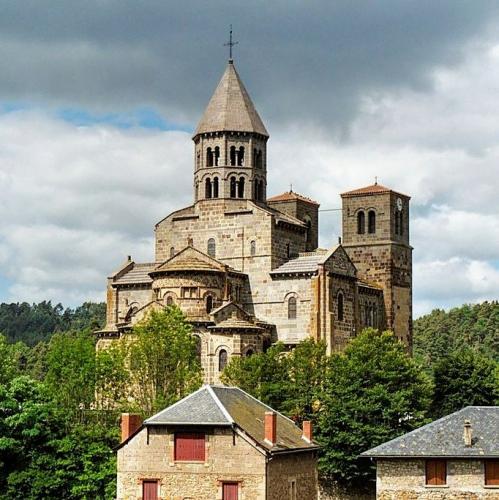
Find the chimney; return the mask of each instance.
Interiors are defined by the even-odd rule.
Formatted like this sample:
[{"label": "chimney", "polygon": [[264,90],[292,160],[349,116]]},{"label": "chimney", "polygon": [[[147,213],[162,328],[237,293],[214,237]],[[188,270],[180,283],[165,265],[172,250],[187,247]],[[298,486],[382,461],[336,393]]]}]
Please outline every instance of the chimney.
[{"label": "chimney", "polygon": [[265,441],[274,446],[276,443],[277,417],[275,412],[271,411],[267,411],[265,414]]},{"label": "chimney", "polygon": [[127,413],[122,413],[121,418],[121,442],[123,442],[129,438],[142,424],[142,419],[140,415]]},{"label": "chimney", "polygon": [[464,442],[466,447],[471,447],[472,445],[472,428],[471,424],[469,420],[465,420],[464,425],[464,432],[463,436]]},{"label": "chimney", "polygon": [[312,422],[310,421],[303,421],[302,426],[303,430],[302,439],[304,439],[307,443],[311,443],[313,438],[312,431]]}]

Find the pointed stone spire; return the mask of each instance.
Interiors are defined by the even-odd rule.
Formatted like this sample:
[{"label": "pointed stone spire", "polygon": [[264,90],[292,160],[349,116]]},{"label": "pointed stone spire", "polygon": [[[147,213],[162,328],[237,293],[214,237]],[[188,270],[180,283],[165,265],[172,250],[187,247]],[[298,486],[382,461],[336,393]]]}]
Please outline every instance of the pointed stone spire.
[{"label": "pointed stone spire", "polygon": [[243,132],[256,133],[266,137],[270,136],[265,127],[252,102],[250,97],[241,80],[232,61],[229,61],[226,69],[199,123],[195,132],[194,137],[200,134],[211,132]]}]

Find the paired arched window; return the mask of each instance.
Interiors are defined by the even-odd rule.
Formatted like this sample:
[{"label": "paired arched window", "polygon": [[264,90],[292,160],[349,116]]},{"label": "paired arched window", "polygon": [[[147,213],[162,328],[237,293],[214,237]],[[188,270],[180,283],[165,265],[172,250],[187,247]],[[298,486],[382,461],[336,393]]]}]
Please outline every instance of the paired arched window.
[{"label": "paired arched window", "polygon": [[297,302],[296,297],[291,296],[288,300],[288,319],[296,319],[297,315]]},{"label": "paired arched window", "polygon": [[240,177],[238,185],[238,197],[243,199],[244,195],[245,181],[244,177]]},{"label": "paired arched window", "polygon": [[256,254],[256,241],[254,240],[253,239],[250,243],[250,254],[251,256],[255,256]]},{"label": "paired arched window", "polygon": [[218,367],[220,372],[222,372],[225,368],[227,364],[228,356],[227,351],[223,349],[219,351],[218,362],[219,366]]},{"label": "paired arched window", "polygon": [[370,210],[368,213],[368,233],[373,235],[376,231],[376,214],[374,210]]},{"label": "paired arched window", "polygon": [[218,177],[214,177],[213,181],[209,178],[208,177],[205,181],[205,198],[208,199],[214,198],[218,198],[219,194],[219,182]]},{"label": "paired arched window", "polygon": [[359,211],[357,215],[357,233],[360,234],[364,234],[365,232],[365,215],[364,211]]},{"label": "paired arched window", "polygon": [[206,298],[206,311],[208,314],[212,311],[213,307],[213,297],[212,295],[208,295]]},{"label": "paired arched window", "polygon": [[339,321],[343,321],[344,319],[344,297],[342,292],[339,292],[337,296],[337,320]]},{"label": "paired arched window", "polygon": [[210,238],[207,243],[207,254],[211,257],[215,258],[216,252],[216,243],[214,238]]},{"label": "paired arched window", "polygon": [[244,164],[245,154],[245,150],[243,146],[241,146],[237,149],[235,146],[231,146],[230,149],[229,153],[230,165],[235,166],[243,166]]},{"label": "paired arched window", "polygon": [[175,254],[175,248],[172,246],[170,249],[170,258],[172,258]]}]

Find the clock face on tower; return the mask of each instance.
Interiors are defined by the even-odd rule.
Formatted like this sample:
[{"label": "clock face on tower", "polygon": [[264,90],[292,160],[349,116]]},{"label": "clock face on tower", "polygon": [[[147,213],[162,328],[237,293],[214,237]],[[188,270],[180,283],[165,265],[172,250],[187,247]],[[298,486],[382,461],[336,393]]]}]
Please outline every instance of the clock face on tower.
[{"label": "clock face on tower", "polygon": [[402,211],[403,205],[401,198],[397,198],[396,203],[397,209],[399,212]]}]

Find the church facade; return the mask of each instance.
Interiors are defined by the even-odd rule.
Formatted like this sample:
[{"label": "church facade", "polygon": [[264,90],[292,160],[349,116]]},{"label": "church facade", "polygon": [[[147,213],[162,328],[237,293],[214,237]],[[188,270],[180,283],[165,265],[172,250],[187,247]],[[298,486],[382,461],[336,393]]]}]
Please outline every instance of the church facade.
[{"label": "church facade", "polygon": [[318,247],[319,221],[319,203],[292,191],[267,199],[267,143],[269,136],[231,59],[193,135],[194,149],[193,204],[168,215],[155,226],[155,262],[138,263],[129,258],[107,281],[107,325],[99,332],[97,348],[104,348],[129,332],[150,310],[176,304],[193,325],[206,383],[217,383],[225,365],[233,356],[247,356],[263,351],[276,341],[281,341],[290,348],[309,337],[325,342],[329,353],[343,349],[350,339],[365,327],[388,328],[411,350],[412,334],[412,249],[409,243],[409,197],[378,184],[342,193],[342,238],[334,248],[324,249]]}]

